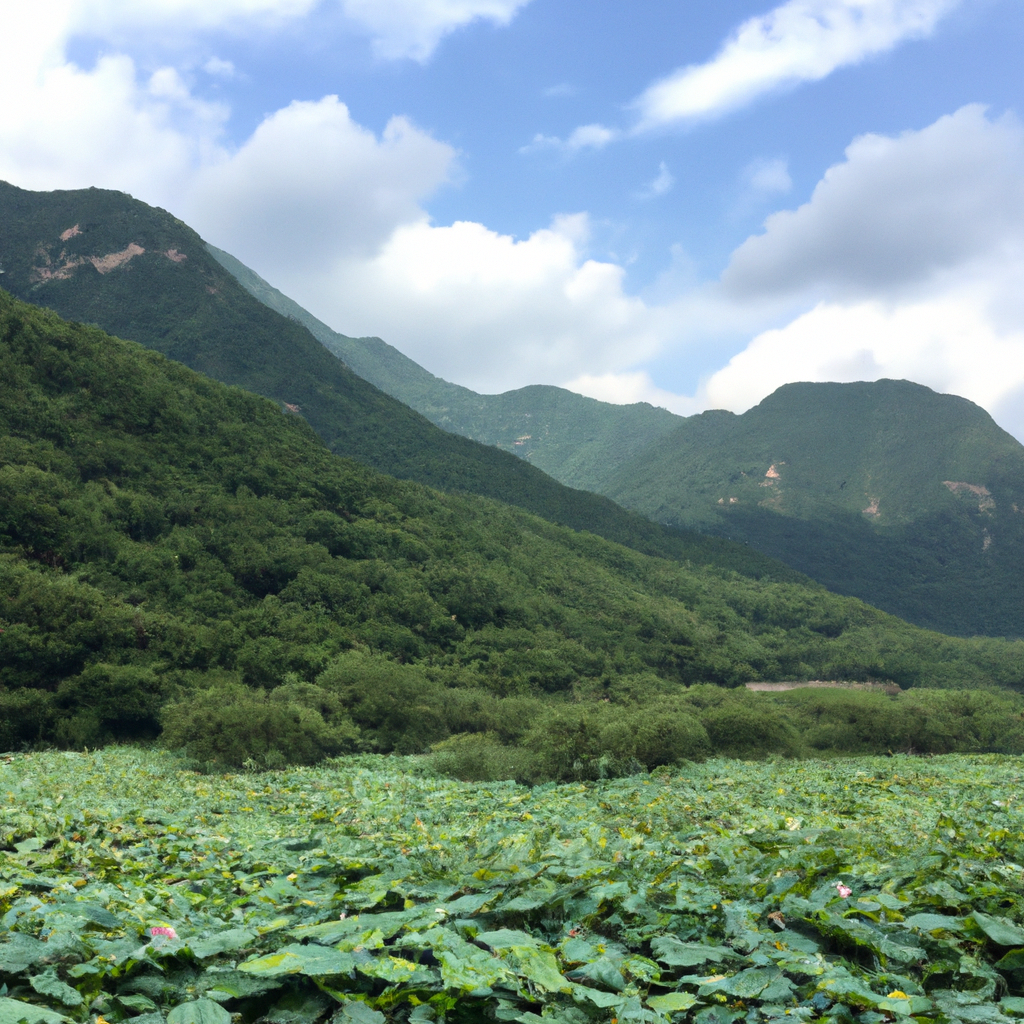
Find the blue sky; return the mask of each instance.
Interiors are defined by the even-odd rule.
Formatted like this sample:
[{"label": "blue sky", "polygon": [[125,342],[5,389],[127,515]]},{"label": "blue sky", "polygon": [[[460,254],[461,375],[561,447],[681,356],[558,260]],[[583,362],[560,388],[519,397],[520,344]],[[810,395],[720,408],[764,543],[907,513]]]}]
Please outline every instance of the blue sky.
[{"label": "blue sky", "polygon": [[1018,0],[741,0],[680,3],[537,0],[322,0],[58,0],[41,13],[11,4],[0,13],[0,81],[13,114],[0,123],[0,176],[26,188],[112,186],[173,211],[345,334],[382,336],[437,374],[486,392],[550,382],[612,401],[648,400],[686,414],[707,407],[747,408],[787,380],[905,377],[976,400],[1024,439],[1024,131],[1020,124],[1024,9]]}]

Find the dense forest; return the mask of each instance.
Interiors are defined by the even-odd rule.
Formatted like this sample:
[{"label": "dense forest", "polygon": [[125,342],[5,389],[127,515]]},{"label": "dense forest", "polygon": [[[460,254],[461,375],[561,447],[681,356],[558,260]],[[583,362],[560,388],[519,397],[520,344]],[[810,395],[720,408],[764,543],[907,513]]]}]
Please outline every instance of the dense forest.
[{"label": "dense forest", "polygon": [[787,564],[837,592],[857,596],[917,624],[957,635],[1020,636],[1024,619],[1024,485],[1024,448],[974,403],[906,381],[884,380],[851,384],[805,383],[786,385],[741,416],[719,410],[684,418],[645,404],[614,406],[550,386],[532,386],[496,395],[481,395],[436,377],[378,338],[347,338],[329,328],[226,253],[210,250],[250,293],[266,305],[305,324],[322,343],[361,375],[447,430],[509,451],[568,485],[599,493],[660,523],[734,539]]},{"label": "dense forest", "polygon": [[526,509],[549,520],[592,532],[649,554],[714,563],[762,578],[798,580],[801,574],[742,545],[657,524],[598,495],[565,486],[511,454],[445,431],[357,375],[313,337],[304,325],[259,303],[215,260],[201,238],[182,221],[119,192],[94,189],[32,193],[0,181],[0,250],[4,258],[3,286],[18,297],[152,348],[213,378],[268,397],[304,418],[332,451],[392,475],[451,491],[481,494]]},{"label": "dense forest", "polygon": [[[607,771],[610,764],[657,763],[720,748],[798,753],[802,743],[779,699],[733,691],[746,681],[814,678],[891,680],[902,687],[970,687],[986,693],[896,697],[887,726],[856,742],[911,747],[1012,742],[1021,699],[1000,689],[1023,689],[1024,644],[951,638],[924,631],[814,585],[757,580],[720,568],[660,560],[480,497],[447,494],[385,476],[330,452],[302,419],[263,398],[219,384],[155,353],[0,294],[0,748],[43,741],[77,746],[165,735],[205,760],[312,758],[346,749],[418,751],[447,741],[455,761],[498,763],[510,746],[533,752],[520,777]],[[933,713],[1005,722],[1005,737],[933,724],[947,739],[924,740],[921,699],[939,701]],[[859,694],[846,713],[854,718],[882,714],[877,694]]]}]

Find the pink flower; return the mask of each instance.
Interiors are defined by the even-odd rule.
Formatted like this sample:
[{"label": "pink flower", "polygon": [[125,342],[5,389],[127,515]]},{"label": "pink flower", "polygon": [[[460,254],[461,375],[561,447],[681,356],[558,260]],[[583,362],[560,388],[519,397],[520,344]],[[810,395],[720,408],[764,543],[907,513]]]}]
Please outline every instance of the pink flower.
[{"label": "pink flower", "polygon": [[844,899],[848,898],[852,893],[852,889],[841,882],[836,882],[836,888],[840,897]]},{"label": "pink flower", "polygon": [[164,937],[172,940],[177,938],[176,930],[172,927],[166,927],[158,926],[149,928],[150,935],[155,938],[158,937]]}]

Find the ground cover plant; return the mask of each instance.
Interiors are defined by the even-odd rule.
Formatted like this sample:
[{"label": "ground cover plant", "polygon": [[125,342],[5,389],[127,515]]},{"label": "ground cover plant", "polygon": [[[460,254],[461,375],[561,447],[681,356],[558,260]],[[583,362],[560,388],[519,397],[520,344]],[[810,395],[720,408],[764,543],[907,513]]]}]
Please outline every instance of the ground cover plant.
[{"label": "ground cover plant", "polygon": [[1024,818],[1019,805],[1021,762],[1003,757],[888,758],[763,764],[718,760],[624,780],[565,786],[467,785],[430,777],[408,759],[358,758],[276,774],[196,775],[167,753],[111,747],[101,752],[15,755],[0,763],[0,794],[5,804],[0,831],[0,1021],[225,1024],[233,1020],[298,1024],[403,1021],[694,1021],[706,1024],[792,1019],[877,1024],[894,1020],[997,1024],[1024,1013]]}]

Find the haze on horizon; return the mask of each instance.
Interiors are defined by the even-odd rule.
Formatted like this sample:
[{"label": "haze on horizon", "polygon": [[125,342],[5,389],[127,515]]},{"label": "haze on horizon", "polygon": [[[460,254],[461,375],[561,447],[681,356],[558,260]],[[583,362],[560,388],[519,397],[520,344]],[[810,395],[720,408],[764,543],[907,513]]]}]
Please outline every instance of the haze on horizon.
[{"label": "haze on horizon", "polygon": [[6,4],[0,12],[1,178],[27,189],[114,187],[173,212],[345,335],[379,335],[439,376],[487,393],[543,382],[615,402],[646,400],[684,414],[714,406],[743,411],[787,381],[905,378],[969,398],[1024,441],[1024,130],[1020,118],[1024,8],[1010,0],[739,0],[687,5],[572,4],[554,0],[154,0],[143,7],[116,0],[62,0],[46,6]]}]

